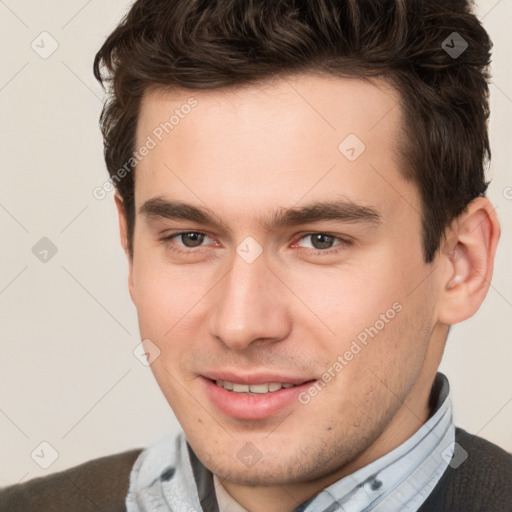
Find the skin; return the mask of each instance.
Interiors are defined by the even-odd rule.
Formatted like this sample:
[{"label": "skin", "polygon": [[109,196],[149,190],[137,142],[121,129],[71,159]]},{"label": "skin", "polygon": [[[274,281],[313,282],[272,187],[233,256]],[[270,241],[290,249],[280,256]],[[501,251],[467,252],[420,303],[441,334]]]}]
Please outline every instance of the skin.
[{"label": "skin", "polygon": [[[300,74],[240,89],[148,91],[142,102],[137,133],[138,145],[193,95],[199,104],[138,164],[135,176],[136,218],[133,261],[129,258],[129,291],[137,310],[142,339],[150,339],[161,352],[150,368],[182,427],[193,450],[238,502],[252,512],[290,510],[334,482],[391,451],[418,430],[430,414],[428,399],[444,347],[449,326],[475,314],[488,289],[500,226],[490,203],[482,197],[471,202],[466,213],[450,226],[433,264],[424,263],[419,195],[415,185],[402,177],[397,143],[404,135],[397,93],[384,82]],[[402,309],[306,406],[298,402],[266,419],[242,420],[223,415],[205,395],[200,376],[215,369],[235,369],[244,373],[270,371],[318,380],[350,346],[358,334],[374,324],[396,302]],[[326,221],[268,230],[260,220],[277,212],[317,201],[345,199],[378,211],[381,223]],[[208,207],[226,226],[203,225],[193,221],[151,218],[138,212],[143,204],[154,196]],[[364,142],[366,150],[351,163],[337,148],[351,132]],[[235,250],[248,235],[262,246],[264,252],[250,265]],[[262,458],[249,469],[236,456],[246,443],[253,443]],[[333,238],[327,249],[316,249],[310,233],[324,233],[351,241],[350,245]],[[193,245],[179,237],[166,242],[161,239],[181,230],[207,234]],[[122,244],[127,250],[126,225],[122,200],[116,196]],[[318,253],[331,248],[337,251],[328,255]]]}]

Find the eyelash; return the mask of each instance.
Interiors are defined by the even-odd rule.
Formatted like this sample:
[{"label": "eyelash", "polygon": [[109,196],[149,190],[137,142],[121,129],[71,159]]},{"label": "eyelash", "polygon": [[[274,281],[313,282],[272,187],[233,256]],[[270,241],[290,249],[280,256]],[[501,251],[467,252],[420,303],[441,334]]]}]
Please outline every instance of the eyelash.
[{"label": "eyelash", "polygon": [[[333,247],[324,250],[316,249],[308,249],[316,255],[330,255],[338,252],[344,248],[352,245],[352,240],[344,238],[324,232],[311,232],[301,236],[298,241],[317,234],[325,235],[332,238],[339,243]],[[197,248],[179,249],[171,243],[173,239],[185,234],[196,234],[208,237],[206,233],[195,231],[177,231],[161,239],[164,244],[174,252],[180,254],[191,254],[205,252],[200,250],[202,246]]]}]

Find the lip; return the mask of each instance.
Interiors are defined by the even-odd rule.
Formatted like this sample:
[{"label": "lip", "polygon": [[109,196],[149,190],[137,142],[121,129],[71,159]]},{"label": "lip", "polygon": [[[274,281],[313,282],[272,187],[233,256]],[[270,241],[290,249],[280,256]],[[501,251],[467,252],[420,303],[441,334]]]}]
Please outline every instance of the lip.
[{"label": "lip", "polygon": [[[216,408],[226,415],[233,418],[247,420],[261,420],[269,417],[295,405],[299,406],[298,395],[312,385],[315,379],[304,382],[304,378],[300,381],[303,383],[290,388],[282,388],[277,391],[264,394],[250,394],[233,392],[225,389],[206,377],[201,377],[205,390],[206,395]],[[281,378],[272,378],[268,380],[268,376],[261,376],[260,382],[253,380],[249,382],[254,384],[260,383],[277,382],[285,383],[292,381]],[[242,382],[239,375],[234,381],[235,382],[248,384],[249,380]],[[227,377],[221,380],[231,381]],[[265,377],[266,380],[261,380]]]}]

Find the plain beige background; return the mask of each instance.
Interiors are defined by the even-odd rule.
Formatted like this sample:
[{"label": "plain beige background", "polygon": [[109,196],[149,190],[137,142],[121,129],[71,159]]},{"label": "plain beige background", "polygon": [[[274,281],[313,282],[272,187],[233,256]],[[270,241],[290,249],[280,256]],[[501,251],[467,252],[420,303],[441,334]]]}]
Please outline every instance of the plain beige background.
[{"label": "plain beige background", "polygon": [[[117,222],[112,193],[100,202],[91,193],[107,179],[98,124],[103,95],[92,74],[93,56],[132,2],[124,0],[70,0],[66,1],[0,0],[0,32],[2,51],[0,78],[1,163],[0,209],[1,251],[0,280],[1,344],[0,381],[0,486],[19,482],[76,465],[90,459],[136,447],[143,447],[180,428],[148,369],[133,355],[133,349],[140,343],[135,311],[127,290],[127,264],[119,244]],[[512,232],[512,129],[512,30],[512,0],[479,0],[477,11],[495,44],[493,69],[491,135],[493,158],[489,196],[497,209],[503,229],[492,286],[483,307],[474,318],[452,329],[441,370],[450,377],[456,424],[512,451]],[[44,264],[31,250],[44,236],[51,240],[58,252]]]}]

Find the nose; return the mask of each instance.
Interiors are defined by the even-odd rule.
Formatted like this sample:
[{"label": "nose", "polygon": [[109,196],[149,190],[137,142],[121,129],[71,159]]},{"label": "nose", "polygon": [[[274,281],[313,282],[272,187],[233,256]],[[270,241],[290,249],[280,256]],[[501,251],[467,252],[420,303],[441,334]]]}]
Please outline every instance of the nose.
[{"label": "nose", "polygon": [[274,271],[269,268],[263,254],[252,263],[248,263],[238,255],[234,255],[234,260],[231,270],[224,277],[215,289],[216,293],[212,298],[215,302],[209,320],[210,334],[233,350],[245,350],[256,341],[269,343],[276,342],[287,337],[291,328],[290,313],[285,302],[290,299],[286,292],[286,288],[276,275]]}]

